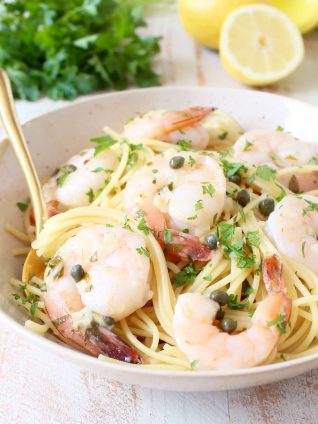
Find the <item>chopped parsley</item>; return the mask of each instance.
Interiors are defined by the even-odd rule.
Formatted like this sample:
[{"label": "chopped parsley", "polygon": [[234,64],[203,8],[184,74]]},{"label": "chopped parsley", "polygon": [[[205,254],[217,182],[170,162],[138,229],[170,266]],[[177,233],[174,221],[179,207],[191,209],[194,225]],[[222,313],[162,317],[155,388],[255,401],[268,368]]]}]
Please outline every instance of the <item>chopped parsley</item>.
[{"label": "chopped parsley", "polygon": [[280,314],[276,319],[267,322],[267,327],[270,327],[276,325],[280,333],[282,334],[286,333],[286,315],[282,314]]},{"label": "chopped parsley", "polygon": [[233,237],[235,229],[235,227],[233,224],[229,224],[225,222],[222,222],[218,225],[217,230],[217,235],[219,240],[221,244],[226,245],[230,242]]},{"label": "chopped parsley", "polygon": [[188,163],[191,167],[195,165],[196,162],[194,158],[190,155],[189,158]]},{"label": "chopped parsley", "polygon": [[27,210],[28,206],[28,204],[27,203],[17,202],[16,205],[19,209],[21,212],[25,212]]},{"label": "chopped parsley", "polygon": [[187,151],[192,150],[191,145],[190,143],[184,140],[178,140],[176,144],[180,149],[182,151]]},{"label": "chopped parsley", "polygon": [[146,235],[148,235],[150,231],[149,227],[146,224],[146,222],[144,218],[142,217],[138,224],[137,228],[141,231]]},{"label": "chopped parsley", "polygon": [[192,370],[194,370],[197,366],[199,364],[199,360],[195,360],[191,361],[190,365]]},{"label": "chopped parsley", "polygon": [[113,139],[111,136],[107,135],[99,137],[93,138],[90,141],[96,144],[96,145],[94,153],[95,158],[98,154],[107,149],[118,142],[118,140]]},{"label": "chopped parsley", "polygon": [[158,169],[152,169],[152,173],[155,174],[159,172]]},{"label": "chopped parsley", "polygon": [[149,258],[150,258],[150,253],[147,249],[143,247],[138,247],[140,248],[136,248],[136,250],[140,255],[144,255]]},{"label": "chopped parsley", "polygon": [[245,143],[243,151],[245,152],[250,150],[253,145],[253,142],[251,142],[247,140]]},{"label": "chopped parsley", "polygon": [[304,199],[309,206],[307,206],[307,207],[303,209],[303,216],[304,216],[309,212],[314,211],[318,211],[318,204],[310,201],[306,199]]},{"label": "chopped parsley", "polygon": [[306,241],[303,241],[301,247],[303,257],[305,257],[305,249]]},{"label": "chopped parsley", "polygon": [[252,250],[251,245],[255,246],[259,245],[259,240],[257,236],[257,232],[248,232],[246,237],[242,237],[242,238],[231,243],[235,230],[235,224],[230,224],[223,222],[218,225],[217,230],[217,234],[220,242],[224,247],[224,252],[226,256],[236,261],[238,268],[248,268],[255,264],[255,255],[251,254]]},{"label": "chopped parsley", "polygon": [[195,204],[195,211],[197,211],[203,209],[203,202],[200,198],[200,200],[197,200]]},{"label": "chopped parsley", "polygon": [[103,172],[106,170],[102,167],[98,167],[93,170],[90,172],[97,173]]},{"label": "chopped parsley", "polygon": [[252,318],[256,310],[257,309],[254,309],[250,311],[249,310],[248,315],[251,319]]},{"label": "chopped parsley", "polygon": [[248,245],[249,244],[253,246],[258,248],[260,245],[259,232],[257,231],[248,231],[246,237]]},{"label": "chopped parsley", "polygon": [[266,165],[260,165],[256,167],[256,176],[266,181],[270,181],[271,180],[275,177],[276,171],[276,170]]},{"label": "chopped parsley", "polygon": [[165,230],[164,233],[164,239],[165,243],[170,243],[172,239],[172,235],[171,230]]},{"label": "chopped parsley", "polygon": [[284,131],[284,128],[282,126],[278,125],[276,129],[276,131],[280,132]]},{"label": "chopped parsley", "polygon": [[227,139],[226,138],[228,135],[228,131],[225,131],[221,133],[218,135],[218,138],[221,140]]},{"label": "chopped parsley", "polygon": [[91,187],[87,193],[85,193],[87,196],[90,204],[91,203],[94,201],[95,195],[92,188]]},{"label": "chopped parsley", "polygon": [[193,220],[197,219],[197,215],[195,215],[188,217],[187,220]]},{"label": "chopped parsley", "polygon": [[287,359],[284,353],[281,353],[280,356],[280,358],[284,361],[288,360]]},{"label": "chopped parsley", "polygon": [[71,165],[66,165],[58,169],[61,175],[57,178],[57,185],[60,187],[62,187],[66,180],[69,174],[70,174],[76,170],[77,169],[75,165],[69,164]]},{"label": "chopped parsley", "polygon": [[243,222],[246,222],[246,217],[243,207],[241,205],[237,204],[237,207],[240,214],[242,218]]},{"label": "chopped parsley", "polygon": [[248,287],[245,291],[244,295],[247,296],[248,296],[254,292],[254,289],[252,287]]},{"label": "chopped parsley", "polygon": [[237,310],[248,309],[249,307],[249,301],[243,302],[238,302],[238,296],[233,294],[230,294],[228,300],[228,308],[230,309]]},{"label": "chopped parsley", "polygon": [[221,161],[224,171],[225,174],[228,178],[231,177],[236,174],[242,175],[243,173],[247,171],[247,167],[242,163],[240,163],[230,162],[223,157],[224,158],[221,157],[220,161]]},{"label": "chopped parsley", "polygon": [[287,194],[287,193],[284,187],[279,184],[276,184],[277,187],[281,190],[280,193],[275,199],[277,202],[281,201]]},{"label": "chopped parsley", "polygon": [[202,184],[202,192],[203,194],[207,194],[211,197],[213,197],[213,196],[215,192],[216,191],[214,187],[211,183],[205,183],[207,182],[203,183]]},{"label": "chopped parsley", "polygon": [[124,219],[124,221],[123,228],[132,232],[133,232],[133,231],[129,223],[130,220],[129,219],[127,215],[126,215]]},{"label": "chopped parsley", "polygon": [[193,281],[194,283],[196,277],[200,271],[195,268],[193,262],[190,262],[187,266],[183,268],[183,270],[175,274],[174,282],[177,288],[184,285],[187,284],[193,284]]}]

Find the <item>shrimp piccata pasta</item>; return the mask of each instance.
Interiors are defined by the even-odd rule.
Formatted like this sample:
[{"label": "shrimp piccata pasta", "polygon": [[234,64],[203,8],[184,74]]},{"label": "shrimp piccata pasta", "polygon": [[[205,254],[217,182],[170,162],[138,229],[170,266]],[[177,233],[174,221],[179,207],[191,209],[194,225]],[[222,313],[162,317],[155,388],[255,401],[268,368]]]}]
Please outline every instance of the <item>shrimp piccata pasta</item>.
[{"label": "shrimp piccata pasta", "polygon": [[[123,361],[131,366],[183,370],[233,370],[289,360],[318,351],[318,146],[295,138],[280,127],[271,131],[251,129],[245,132],[230,114],[214,108],[190,107],[181,111],[154,110],[138,115],[125,124],[120,133],[106,127],[103,135],[91,140],[92,144],[61,165],[42,186],[49,217],[39,235],[35,238],[32,205],[25,207],[25,234],[8,225],[7,230],[25,242],[29,239],[32,249],[26,259],[22,280],[13,279],[12,284],[18,289],[13,298],[31,314],[25,325],[31,330],[43,334],[49,332],[67,344],[105,361]],[[16,250],[14,254],[26,254],[25,248]]]}]

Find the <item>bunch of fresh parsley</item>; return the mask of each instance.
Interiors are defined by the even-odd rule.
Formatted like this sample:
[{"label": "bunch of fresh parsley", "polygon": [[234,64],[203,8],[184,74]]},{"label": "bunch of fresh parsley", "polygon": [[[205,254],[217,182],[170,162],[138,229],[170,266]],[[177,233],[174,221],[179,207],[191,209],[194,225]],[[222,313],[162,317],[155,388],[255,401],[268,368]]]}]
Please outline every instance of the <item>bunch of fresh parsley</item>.
[{"label": "bunch of fresh parsley", "polygon": [[144,15],[145,7],[155,0],[48,0],[44,1],[34,0],[12,0],[0,2],[0,67],[6,69],[11,80],[15,97],[30,100],[37,100],[42,93],[53,99],[72,99],[79,95],[100,89],[108,88],[123,89],[130,85],[145,87],[159,84],[159,77],[152,69],[152,59],[159,51],[159,37],[140,36],[138,28],[145,26]]}]

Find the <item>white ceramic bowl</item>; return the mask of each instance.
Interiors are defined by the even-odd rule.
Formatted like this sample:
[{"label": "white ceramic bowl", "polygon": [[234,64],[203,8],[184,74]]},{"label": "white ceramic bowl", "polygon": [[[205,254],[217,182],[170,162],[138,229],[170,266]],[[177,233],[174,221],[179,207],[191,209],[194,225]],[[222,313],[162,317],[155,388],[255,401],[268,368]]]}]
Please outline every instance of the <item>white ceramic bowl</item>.
[{"label": "white ceramic bowl", "polygon": [[[260,92],[223,89],[166,87],[100,95],[39,117],[25,124],[24,131],[37,169],[41,178],[45,178],[59,165],[70,156],[88,145],[88,141],[91,137],[101,135],[104,124],[120,130],[123,124],[136,113],[158,108],[167,109],[181,109],[188,106],[213,106],[221,108],[233,115],[245,130],[253,128],[274,129],[279,125],[296,136],[305,140],[318,142],[318,109],[290,99]],[[26,317],[22,309],[13,304],[11,294],[13,290],[9,283],[11,276],[21,277],[22,260],[12,257],[10,251],[19,244],[3,230],[5,222],[22,228],[22,217],[15,205],[17,201],[23,201],[27,195],[27,189],[20,170],[12,151],[7,142],[1,142],[0,147],[0,315],[0,319],[6,320],[16,330],[27,336],[30,342],[56,353],[57,357],[67,359],[102,374],[126,383],[132,383],[158,389],[188,391],[200,391],[233,389],[262,384],[294,376],[318,366],[318,354],[282,363],[229,372],[177,371],[163,371],[134,367],[124,364],[108,364],[63,345],[50,336],[40,336],[29,331],[23,325]]]}]

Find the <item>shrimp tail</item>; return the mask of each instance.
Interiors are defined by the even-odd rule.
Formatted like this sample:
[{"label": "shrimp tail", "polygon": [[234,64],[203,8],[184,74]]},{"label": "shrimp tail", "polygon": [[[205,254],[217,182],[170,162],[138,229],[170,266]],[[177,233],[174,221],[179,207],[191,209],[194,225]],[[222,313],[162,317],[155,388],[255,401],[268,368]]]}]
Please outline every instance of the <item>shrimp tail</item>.
[{"label": "shrimp tail", "polygon": [[[198,237],[185,233],[173,229],[167,230],[159,232],[158,238],[164,246],[165,255],[173,260],[187,259],[186,260],[190,259],[200,261],[209,261],[212,257],[212,252],[206,245],[202,244]],[[168,231],[169,235],[169,239],[168,241],[166,235]]]},{"label": "shrimp tail", "polygon": [[100,354],[105,355],[111,358],[128,363],[139,364],[143,362],[137,352],[114,333],[107,328],[102,326],[96,325],[93,329],[89,334],[84,344],[90,344],[90,348],[94,346],[97,350],[98,354],[94,356],[98,356]]},{"label": "shrimp tail", "polygon": [[290,317],[291,311],[291,299],[287,295],[287,291],[284,279],[283,270],[283,265],[280,259],[277,255],[273,255],[264,258],[262,264],[262,274],[264,283],[267,291],[270,295],[275,296],[279,296],[283,298],[282,305],[283,303],[283,308],[282,312],[285,317],[285,322],[288,322]]},{"label": "shrimp tail", "polygon": [[[181,112],[175,112],[176,120],[172,122],[168,125],[162,127],[153,133],[152,136],[154,138],[170,134],[170,133],[186,127],[190,127],[195,125],[206,117],[207,115],[215,110],[215,108],[205,107],[190,107]],[[179,119],[181,115],[182,119]]]},{"label": "shrimp tail", "polygon": [[63,297],[60,293],[48,291],[45,296],[45,303],[46,309],[55,327],[64,338],[72,342],[94,356],[105,355],[111,358],[130,363],[141,363],[141,359],[135,350],[126,343],[114,333],[107,328],[93,323],[91,328],[86,329],[85,334],[78,329],[75,329],[72,317],[68,309]]},{"label": "shrimp tail", "polygon": [[279,293],[283,291],[286,292],[285,283],[283,277],[283,265],[278,256],[277,255],[273,255],[263,259],[262,268],[262,272],[264,283],[266,288],[269,293]]}]

